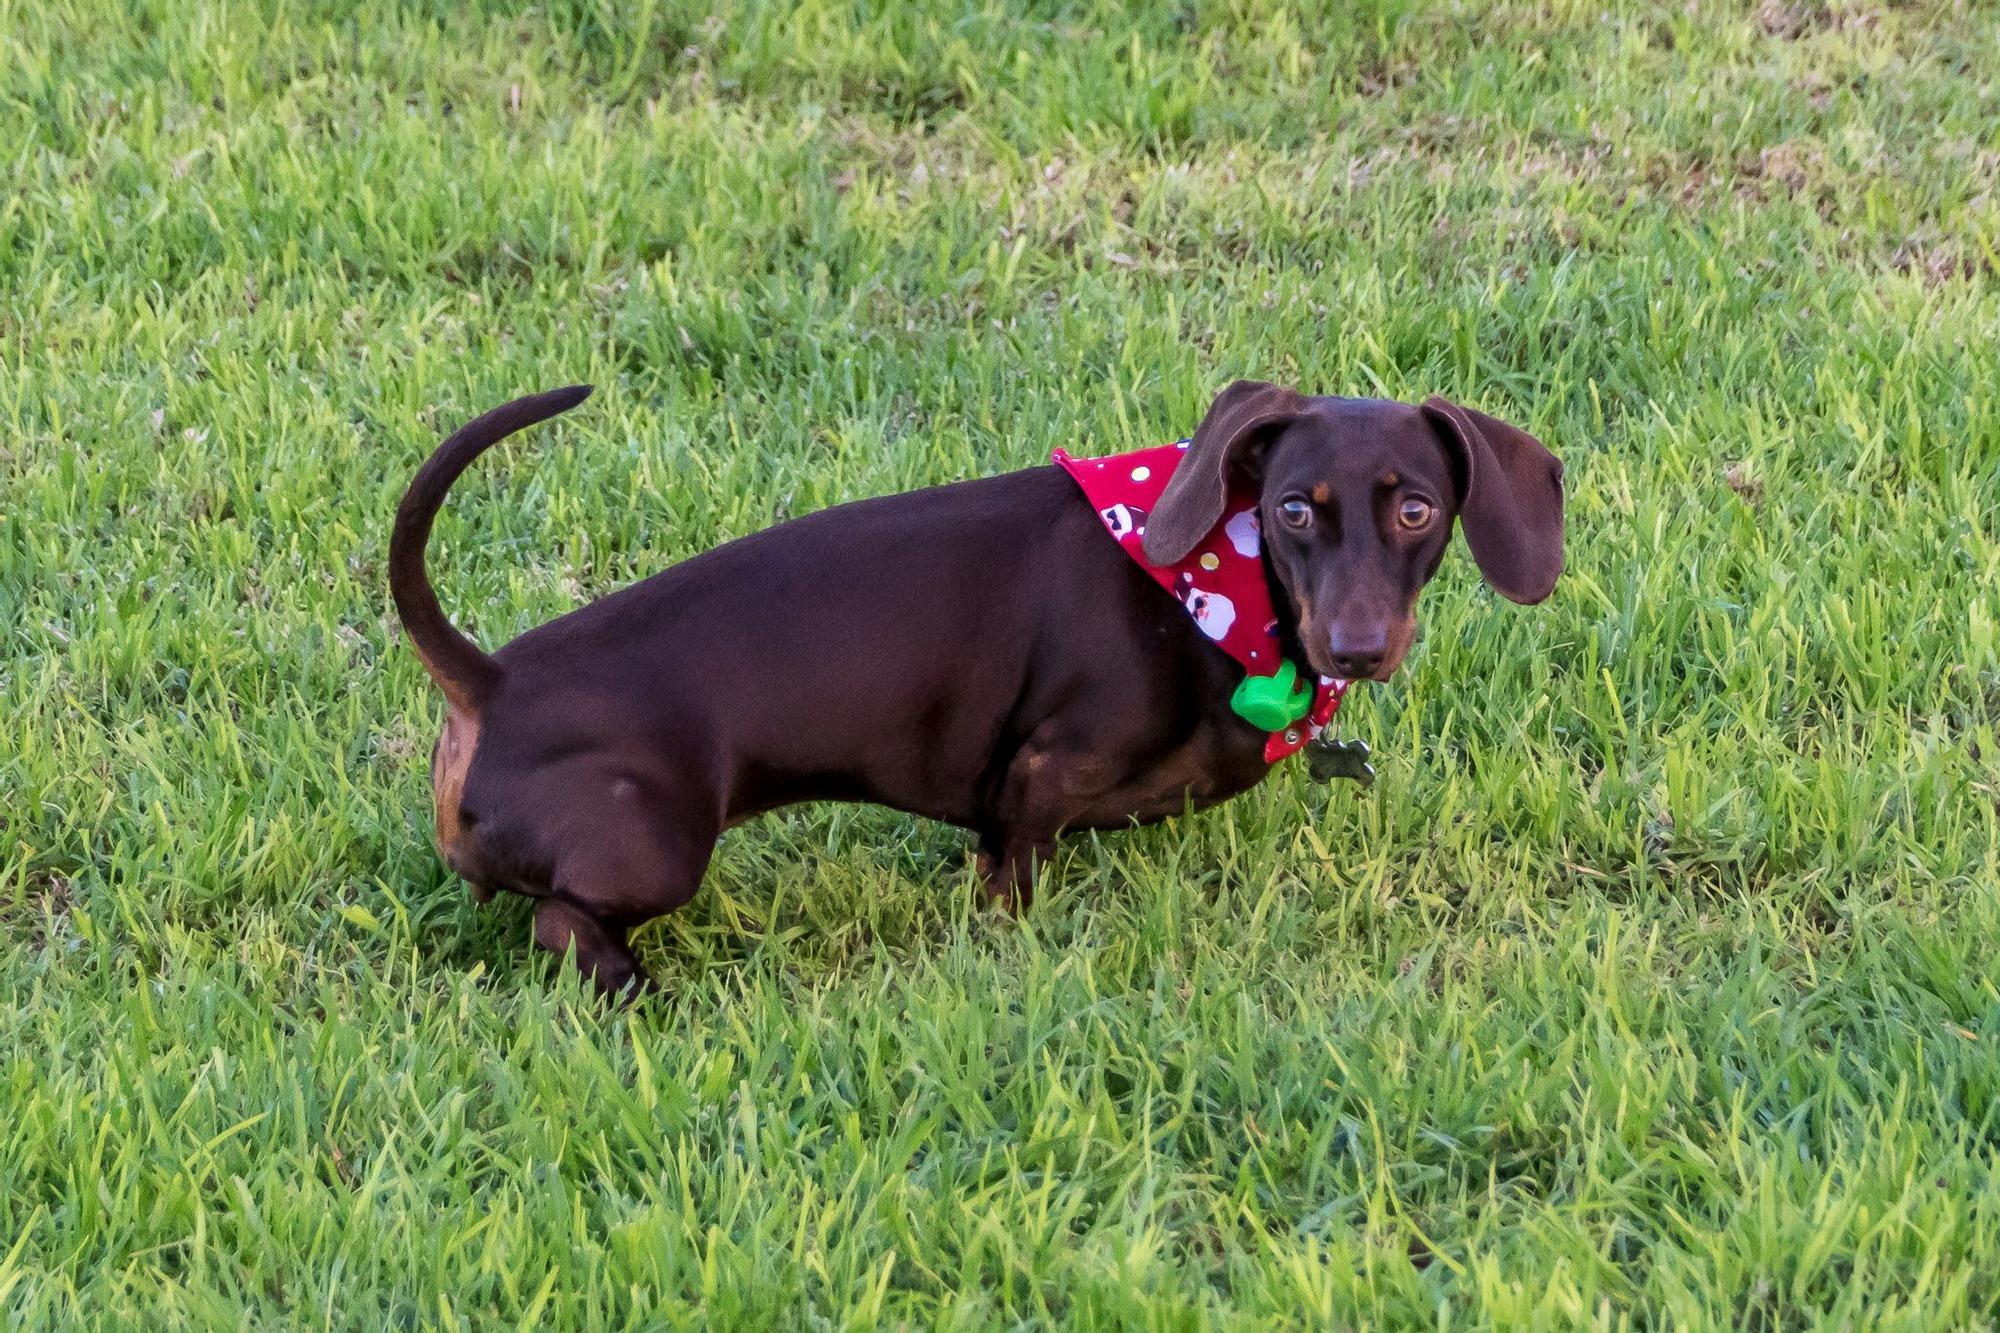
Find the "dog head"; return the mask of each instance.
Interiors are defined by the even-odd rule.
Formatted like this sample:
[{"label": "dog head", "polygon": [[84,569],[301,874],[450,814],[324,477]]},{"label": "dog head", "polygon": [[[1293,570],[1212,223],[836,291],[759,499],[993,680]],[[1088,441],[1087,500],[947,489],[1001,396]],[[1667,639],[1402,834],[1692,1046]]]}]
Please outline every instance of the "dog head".
[{"label": "dog head", "polygon": [[1563,566],[1562,465],[1536,438],[1497,419],[1434,396],[1420,406],[1385,400],[1308,397],[1266,382],[1238,381],[1219,394],[1147,522],[1143,550],[1154,564],[1172,564],[1184,558],[1221,519],[1233,479],[1249,478],[1258,488],[1258,524],[1284,616],[1313,670],[1332,678],[1385,680],[1400,666],[1416,636],[1416,598],[1438,568],[1456,523],[1488,585],[1517,603],[1538,603],[1551,592]]}]

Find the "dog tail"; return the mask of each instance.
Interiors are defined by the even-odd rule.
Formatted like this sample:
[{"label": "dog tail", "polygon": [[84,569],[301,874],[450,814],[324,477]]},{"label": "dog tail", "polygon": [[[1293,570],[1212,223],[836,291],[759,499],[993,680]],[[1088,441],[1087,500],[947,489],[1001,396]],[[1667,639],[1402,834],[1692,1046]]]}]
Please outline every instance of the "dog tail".
[{"label": "dog tail", "polygon": [[446,439],[416,473],[398,508],[390,544],[389,581],[398,616],[422,664],[455,709],[476,716],[501,679],[500,664],[450,622],[440,606],[425,566],[425,550],[435,517],[451,485],[476,458],[504,438],[573,407],[591,394],[591,386],[576,385],[514,400],[473,420]]}]

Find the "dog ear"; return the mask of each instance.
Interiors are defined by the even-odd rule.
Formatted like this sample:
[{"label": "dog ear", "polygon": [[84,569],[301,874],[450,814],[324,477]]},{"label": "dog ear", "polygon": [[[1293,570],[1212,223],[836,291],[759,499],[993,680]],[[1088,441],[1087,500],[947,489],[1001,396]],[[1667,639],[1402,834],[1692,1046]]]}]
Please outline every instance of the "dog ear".
[{"label": "dog ear", "polygon": [[1306,400],[1293,390],[1265,382],[1243,380],[1232,383],[1215,398],[1148,519],[1142,545],[1149,562],[1167,566],[1183,560],[1222,517],[1232,471],[1249,466],[1270,429],[1296,419],[1306,409]]},{"label": "dog ear", "polygon": [[1534,604],[1549,596],[1563,568],[1563,465],[1532,435],[1497,419],[1434,395],[1421,406],[1445,444],[1459,488],[1459,519],[1469,548],[1486,582],[1502,595],[1520,604]]}]

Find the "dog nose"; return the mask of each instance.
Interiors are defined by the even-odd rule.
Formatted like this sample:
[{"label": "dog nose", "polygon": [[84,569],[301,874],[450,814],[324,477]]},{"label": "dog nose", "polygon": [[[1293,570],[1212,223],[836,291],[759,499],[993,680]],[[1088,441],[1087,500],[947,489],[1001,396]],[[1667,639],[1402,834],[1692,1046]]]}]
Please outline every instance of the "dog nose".
[{"label": "dog nose", "polygon": [[1361,628],[1337,625],[1330,630],[1328,638],[1331,661],[1338,675],[1346,679],[1361,679],[1373,676],[1380,668],[1386,655],[1388,644],[1387,627],[1380,624]]}]

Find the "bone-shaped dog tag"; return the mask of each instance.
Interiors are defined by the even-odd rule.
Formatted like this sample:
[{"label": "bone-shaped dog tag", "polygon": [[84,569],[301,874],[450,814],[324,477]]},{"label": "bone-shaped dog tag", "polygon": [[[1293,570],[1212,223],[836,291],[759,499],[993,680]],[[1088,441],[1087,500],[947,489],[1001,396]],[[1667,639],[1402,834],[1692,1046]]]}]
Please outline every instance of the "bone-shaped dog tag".
[{"label": "bone-shaped dog tag", "polygon": [[1373,784],[1376,769],[1368,762],[1370,750],[1366,742],[1358,739],[1341,742],[1324,733],[1306,747],[1310,777],[1315,781],[1328,782],[1336,778],[1352,779],[1365,788]]}]

